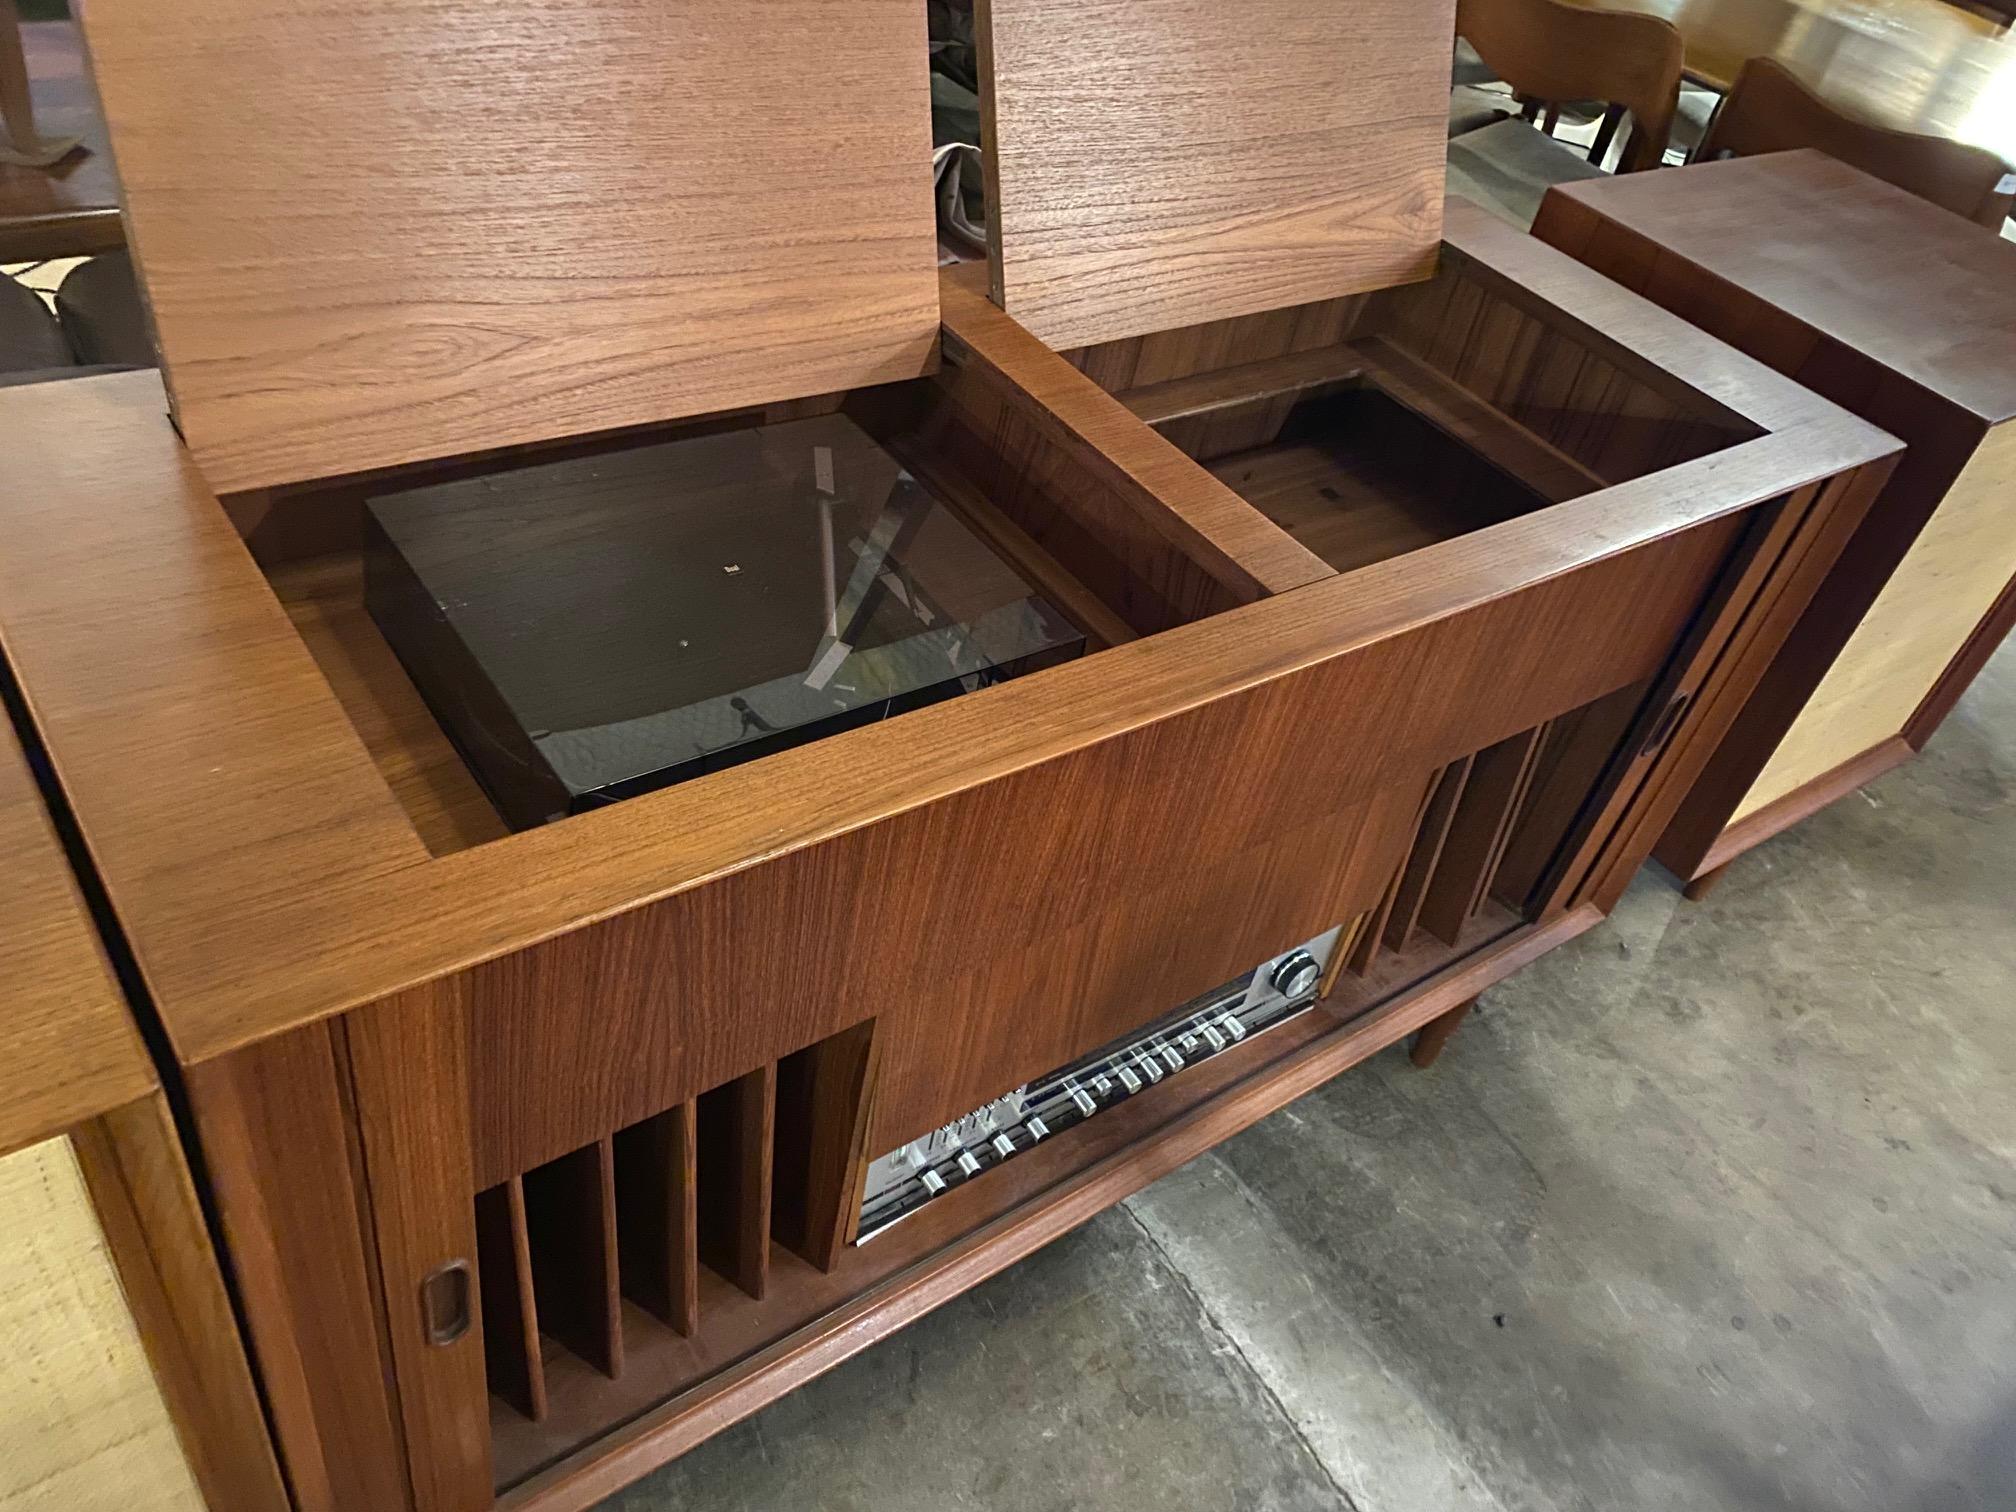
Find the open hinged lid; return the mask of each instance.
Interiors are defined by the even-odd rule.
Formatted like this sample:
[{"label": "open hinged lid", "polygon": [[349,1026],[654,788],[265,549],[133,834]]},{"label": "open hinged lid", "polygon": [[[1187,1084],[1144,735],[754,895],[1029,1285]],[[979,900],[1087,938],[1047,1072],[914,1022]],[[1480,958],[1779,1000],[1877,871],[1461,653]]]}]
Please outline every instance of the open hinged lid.
[{"label": "open hinged lid", "polygon": [[937,311],[924,7],[915,0],[783,0],[743,7],[675,0],[388,0],[362,7],[339,0],[219,0],[193,7],[148,0],[92,0],[85,28],[125,191],[129,227],[182,431],[209,484],[221,491],[296,482],[915,377],[935,361]]},{"label": "open hinged lid", "polygon": [[1441,229],[1450,44],[1455,0],[1423,0],[1419,5],[1311,5],[1295,0],[1149,0],[1093,6],[1074,0],[978,0],[993,296],[1009,314],[1060,350],[1407,283],[1432,273]]}]

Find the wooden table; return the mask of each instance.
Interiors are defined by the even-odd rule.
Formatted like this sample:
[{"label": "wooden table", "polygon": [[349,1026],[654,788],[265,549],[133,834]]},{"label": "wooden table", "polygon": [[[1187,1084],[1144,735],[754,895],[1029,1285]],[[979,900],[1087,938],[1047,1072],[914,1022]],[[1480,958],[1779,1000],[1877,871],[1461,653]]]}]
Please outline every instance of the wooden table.
[{"label": "wooden table", "polygon": [[34,169],[0,165],[0,263],[89,254],[123,246],[117,182],[109,150],[105,125],[86,69],[82,41],[74,22],[23,23],[21,30],[39,132],[44,136],[81,136],[84,145],[50,169]]},{"label": "wooden table", "polygon": [[1982,145],[2016,164],[2016,32],[1941,0],[1572,0],[1658,15],[1673,22],[1684,36],[1686,76],[1725,94],[1747,59],[1767,55],[1783,63],[1829,100],[1891,126]]}]

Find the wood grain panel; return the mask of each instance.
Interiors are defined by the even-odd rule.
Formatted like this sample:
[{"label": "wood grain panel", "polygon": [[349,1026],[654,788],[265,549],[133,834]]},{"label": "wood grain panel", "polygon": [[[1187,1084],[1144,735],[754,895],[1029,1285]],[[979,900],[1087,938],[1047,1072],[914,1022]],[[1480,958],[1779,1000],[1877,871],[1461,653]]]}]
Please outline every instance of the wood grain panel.
[{"label": "wood grain panel", "polygon": [[1144,1024],[1282,950],[1340,924],[1373,904],[1398,861],[1414,808],[1417,785],[1407,782],[1334,814],[1310,814],[1290,832],[1191,869],[1147,871],[1130,885],[1118,878],[1106,906],[1015,951],[1001,949],[930,994],[930,1011],[888,1016],[889,1044],[871,1146],[877,1155]]},{"label": "wood grain panel", "polygon": [[[213,487],[233,491],[889,381],[927,370],[937,334],[934,243],[924,13],[904,0],[769,0],[729,27],[706,4],[627,0],[578,7],[541,0],[396,0],[362,9],[336,1],[215,0],[197,9],[102,0],[85,21],[133,235],[185,436]],[[792,83],[784,92],[749,88],[748,36],[763,36],[766,67]]]},{"label": "wood grain panel", "polygon": [[978,22],[997,302],[1054,347],[1078,346],[1406,282],[1432,270],[1440,226],[1451,0],[1346,10],[1274,0],[1227,7],[1207,0],[1140,0],[1128,5],[1088,6],[1065,0],[980,0]]},{"label": "wood grain panel", "polygon": [[[0,601],[10,653],[25,640],[41,646],[36,675],[61,680],[76,701],[36,702],[37,727],[52,746],[67,741],[73,716],[113,709],[144,770],[175,777],[136,783],[129,774],[75,794],[80,825],[98,868],[114,878],[130,925],[139,915],[213,903],[240,920],[271,900],[276,878],[386,872],[427,854],[235,532],[183,452],[164,414],[159,376],[145,373],[9,389],[0,428],[0,498],[8,505],[10,539],[37,541],[37,552],[0,552]],[[77,633],[88,612],[70,591],[44,593],[56,583],[98,582],[130,615],[118,656]],[[78,530],[78,504],[147,497],[149,509],[121,508],[106,537]],[[133,553],[121,564],[106,554],[115,537]],[[108,776],[112,748],[94,741]]]},{"label": "wood grain panel", "polygon": [[126,1299],[204,1504],[212,1512],[289,1512],[291,1505],[269,1437],[263,1406],[246,1357],[239,1326],[166,1097],[158,1091],[79,1126],[70,1137]]},{"label": "wood grain panel", "polygon": [[167,1512],[207,1512],[144,1351],[69,1139],[58,1137],[0,1157],[0,1324],[10,1358],[8,1388],[0,1398],[0,1510],[21,1512],[60,1507],[66,1512],[131,1512],[137,1506]]},{"label": "wood grain panel", "polygon": [[[1056,457],[1034,456],[1036,463],[1067,462],[1086,471],[1138,520],[1137,527],[1157,532],[1241,602],[1307,584],[1327,575],[1321,564],[1192,465],[1165,440],[1140,424],[1126,407],[956,278],[947,276],[942,297],[961,382],[948,386],[954,405],[970,400],[985,421],[994,406],[1003,407],[1050,445]],[[1013,449],[1004,476],[1028,453]],[[973,394],[984,383],[986,399]]]},{"label": "wood grain panel", "polygon": [[346,1075],[334,1051],[332,1026],[319,1023],[190,1071],[189,1085],[204,1154],[290,1486],[302,1512],[347,1512],[356,1507],[412,1509],[398,1405],[392,1394],[375,1244],[367,1247],[362,1168],[353,1157]]},{"label": "wood grain panel", "polygon": [[1992,430],[1948,491],[1942,504],[1903,558],[1734,812],[1739,821],[1900,733],[2010,582],[2012,568],[2009,501],[2016,488],[2016,422]]},{"label": "wood grain panel", "polygon": [[[1664,381],[1655,385],[1503,289],[1489,287],[1459,262],[1430,282],[1378,297],[1364,321],[1385,339],[1369,350],[1376,357],[1396,350],[1404,360],[1374,374],[1399,385],[1395,397],[1426,406],[1424,410],[1552,498],[1572,498],[1596,486],[1646,475],[1745,439],[1747,431],[1724,421],[1706,399]],[[1425,384],[1406,358],[1455,385],[1453,395]]]},{"label": "wood grain panel", "polygon": [[[355,1097],[355,1122],[370,1193],[371,1221],[382,1279],[386,1325],[415,1512],[457,1512],[482,1506],[490,1459],[481,1309],[475,1273],[478,1256],[470,1172],[465,1041],[468,1001],[453,980],[399,995],[351,1015],[341,1022]],[[423,1302],[430,1280],[459,1268],[465,1282],[466,1330],[435,1332],[448,1319],[428,1316]]]},{"label": "wood grain panel", "polygon": [[0,1002],[0,1154],[39,1142],[101,1111],[145,1095],[155,1086],[155,1073],[97,940],[97,935],[18,741],[0,709],[0,883]]}]

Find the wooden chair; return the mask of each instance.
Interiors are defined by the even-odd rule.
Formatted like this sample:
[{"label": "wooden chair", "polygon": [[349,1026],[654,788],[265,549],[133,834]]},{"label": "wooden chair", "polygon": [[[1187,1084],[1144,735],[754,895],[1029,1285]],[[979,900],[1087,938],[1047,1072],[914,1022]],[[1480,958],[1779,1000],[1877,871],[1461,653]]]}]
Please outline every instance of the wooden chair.
[{"label": "wooden chair", "polygon": [[1563,105],[1595,100],[1613,107],[1590,157],[1519,120],[1506,120],[1452,138],[1449,150],[1449,187],[1520,226],[1529,226],[1549,186],[1595,176],[1620,114],[1628,111],[1634,127],[1620,162],[1620,172],[1657,167],[1663,158],[1678,102],[1682,57],[1681,36],[1671,24],[1656,17],[1581,7],[1556,0],[1458,0],[1457,33],[1527,105],[1529,117],[1545,108],[1549,133]]},{"label": "wooden chair", "polygon": [[1457,35],[1471,45],[1488,66],[1526,101],[1556,111],[1565,103],[1595,100],[1622,107],[1632,118],[1633,130],[1620,163],[1621,172],[1658,167],[1665,151],[1678,99],[1683,55],[1682,37],[1671,23],[1654,16],[1570,5],[1558,0],[1458,0]]},{"label": "wooden chair", "polygon": [[1730,94],[1716,114],[1696,156],[1699,161],[1725,156],[1752,156],[1810,146],[1988,228],[1999,228],[2012,207],[2008,168],[1995,152],[1948,139],[1893,130],[1846,114],[1811,91],[1794,73],[1772,59],[1754,58],[1745,64]]}]

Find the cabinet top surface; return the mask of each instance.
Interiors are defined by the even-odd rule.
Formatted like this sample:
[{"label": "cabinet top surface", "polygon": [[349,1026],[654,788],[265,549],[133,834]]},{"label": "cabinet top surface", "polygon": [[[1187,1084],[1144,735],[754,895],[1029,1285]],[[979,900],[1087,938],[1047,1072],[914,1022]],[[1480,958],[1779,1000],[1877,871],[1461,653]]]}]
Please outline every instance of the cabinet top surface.
[{"label": "cabinet top surface", "polygon": [[0,717],[0,898],[0,1071],[0,1154],[30,1144],[148,1092],[156,1084],[153,1069],[100,947],[96,933],[23,752],[10,725]]},{"label": "cabinet top surface", "polygon": [[1991,425],[2016,417],[2016,244],[1816,151],[1808,150],[1592,180],[1551,191],[1720,279],[1739,287]]},{"label": "cabinet top surface", "polygon": [[299,482],[915,377],[933,361],[938,323],[924,7],[902,0],[774,0],[744,8],[632,0],[383,0],[365,7],[340,0],[220,0],[194,9],[139,0],[93,0],[84,27],[118,165],[137,260],[183,432],[210,485],[224,491]]},{"label": "cabinet top surface", "polygon": [[[164,417],[159,375],[136,373],[0,390],[0,536],[19,547],[0,554],[0,628],[84,837],[178,1055],[190,1064],[692,889],[1356,651],[1589,563],[1895,452],[1893,439],[1533,238],[1452,204],[1447,255],[1593,345],[1672,375],[1758,430],[1758,439],[1408,555],[1277,595],[960,699],[581,816],[437,857],[428,853],[257,564]],[[1138,428],[1114,400],[993,307],[946,294],[948,348],[989,363],[1032,404]],[[1153,436],[1159,491],[1177,493],[1197,466]]]}]

